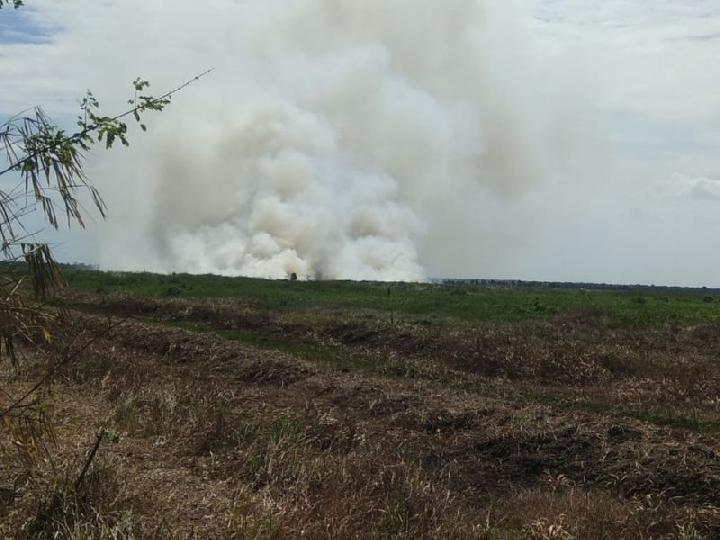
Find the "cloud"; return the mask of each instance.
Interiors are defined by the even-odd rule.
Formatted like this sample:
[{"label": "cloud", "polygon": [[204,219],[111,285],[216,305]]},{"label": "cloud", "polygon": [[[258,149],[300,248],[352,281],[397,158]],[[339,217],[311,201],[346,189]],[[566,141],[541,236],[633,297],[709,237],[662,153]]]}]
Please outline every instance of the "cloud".
[{"label": "cloud", "polygon": [[47,26],[42,24],[38,24],[26,10],[17,11],[10,8],[6,8],[0,11],[0,45],[6,46],[10,44],[39,44],[43,43],[47,44],[51,42],[52,36],[57,30],[54,26]]},{"label": "cloud", "polygon": [[717,66],[715,47],[709,38],[717,35],[720,22],[720,6],[712,0],[661,2],[653,0],[610,0],[603,2],[594,2],[590,0],[542,1],[540,11],[548,21],[540,30],[546,40],[592,62],[591,68],[605,81],[604,94],[598,96],[600,104],[615,109],[629,110],[658,119],[705,121],[710,110],[717,115],[719,106],[710,89],[720,83],[720,70]]},{"label": "cloud", "polygon": [[680,199],[706,199],[715,200],[720,199],[720,180],[704,177],[693,177],[676,172],[669,181],[658,184],[655,189],[655,193],[661,198]]}]

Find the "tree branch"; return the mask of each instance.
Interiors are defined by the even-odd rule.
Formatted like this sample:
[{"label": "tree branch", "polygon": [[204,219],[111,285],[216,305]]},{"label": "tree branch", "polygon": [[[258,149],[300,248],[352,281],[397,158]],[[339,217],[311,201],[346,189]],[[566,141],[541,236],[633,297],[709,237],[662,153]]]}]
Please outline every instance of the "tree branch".
[{"label": "tree branch", "polygon": [[[49,152],[65,143],[79,144],[91,133],[102,127],[102,125],[98,123],[87,126],[82,130],[66,137],[60,141],[33,151],[20,158],[18,158],[7,167],[0,171],[0,176],[16,170],[20,169],[24,163],[33,160],[43,154]],[[148,103],[159,103],[164,102],[173,96],[198,80],[214,71],[214,67],[188,80],[177,87],[156,98],[150,98]],[[148,109],[147,101],[113,117],[107,118],[105,122],[115,122],[125,118],[131,115],[135,115]]]}]

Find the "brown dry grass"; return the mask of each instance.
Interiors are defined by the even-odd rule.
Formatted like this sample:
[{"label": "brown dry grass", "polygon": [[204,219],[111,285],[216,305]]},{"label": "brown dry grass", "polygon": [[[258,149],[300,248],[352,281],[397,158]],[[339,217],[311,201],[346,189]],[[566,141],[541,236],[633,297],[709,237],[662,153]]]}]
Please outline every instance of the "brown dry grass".
[{"label": "brown dry grass", "polygon": [[[338,369],[311,356],[255,348],[208,332],[192,333],[162,325],[130,320],[107,335],[108,321],[100,315],[78,315],[78,330],[101,338],[75,363],[65,368],[46,399],[57,422],[52,464],[47,458],[31,471],[17,463],[0,465],[0,536],[11,538],[56,534],[61,538],[599,538],[714,538],[720,536],[720,446],[715,435],[719,369],[711,359],[720,349],[720,332],[707,328],[621,331],[570,319],[519,326],[487,326],[437,334],[421,325],[389,326],[354,320],[330,324],[322,317],[303,326],[281,314],[243,312],[241,318],[232,318],[232,308],[219,303],[216,315],[207,304],[175,301],[150,308],[124,304],[116,311],[173,322],[190,319],[219,330],[244,329],[282,338],[288,343],[324,347],[333,358],[342,351],[354,359]],[[95,432],[103,428],[110,430],[81,493],[68,493],[67,485],[82,463]],[[3,387],[15,393],[34,376],[31,358],[20,372],[3,372]]]}]

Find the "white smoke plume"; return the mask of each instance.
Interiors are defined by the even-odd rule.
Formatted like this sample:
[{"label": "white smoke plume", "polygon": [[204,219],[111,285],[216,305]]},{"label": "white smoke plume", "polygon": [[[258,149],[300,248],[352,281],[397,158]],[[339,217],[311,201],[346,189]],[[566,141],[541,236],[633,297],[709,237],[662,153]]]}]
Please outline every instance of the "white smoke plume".
[{"label": "white smoke plume", "polygon": [[720,168],[719,64],[715,62],[720,8],[715,0],[652,1],[534,0],[245,0],[31,0],[20,10],[1,10],[0,115],[8,116],[38,104],[71,129],[83,89],[92,88],[110,114],[130,97],[125,84],[140,75],[151,80],[157,93],[214,66],[217,71],[178,96],[170,109],[148,120],[149,133],[132,133],[130,150],[92,153],[88,175],[97,182],[111,210],[109,222],[92,224],[87,233],[42,234],[62,260],[89,260],[111,269],[213,272],[284,277],[293,270],[303,277],[418,279],[429,277],[483,277],[718,286],[719,251],[712,248],[720,234],[716,194]]},{"label": "white smoke plume", "polygon": [[473,0],[214,0],[210,6],[183,0],[163,11],[158,0],[137,5],[138,18],[126,20],[121,31],[139,35],[144,28],[160,27],[165,47],[143,55],[151,75],[163,63],[166,78],[179,63],[178,50],[200,71],[210,64],[217,68],[213,75],[187,90],[169,111],[154,119],[144,147],[116,157],[96,170],[111,206],[111,220],[101,233],[100,262],[107,267],[284,278],[294,271],[302,278],[340,278],[385,280],[422,280],[458,261],[483,271],[500,244],[507,248],[507,235],[493,229],[509,200],[516,200],[549,174],[553,164],[543,156],[559,156],[558,147],[567,142],[562,109],[552,102],[522,27],[526,21],[507,1]]}]

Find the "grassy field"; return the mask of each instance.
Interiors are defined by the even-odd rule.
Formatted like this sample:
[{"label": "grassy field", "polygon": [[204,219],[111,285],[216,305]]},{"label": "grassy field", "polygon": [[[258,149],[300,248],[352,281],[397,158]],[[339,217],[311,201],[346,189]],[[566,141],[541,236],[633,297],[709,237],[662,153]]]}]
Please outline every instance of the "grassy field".
[{"label": "grassy field", "polygon": [[[21,395],[42,373],[47,362],[85,344],[81,355],[59,368],[41,406],[53,426],[52,458],[27,461],[27,451],[0,466],[0,538],[443,538],[518,539],[719,538],[720,527],[720,299],[702,291],[537,289],[337,282],[293,282],[198,276],[66,271],[70,288],[51,301],[73,320],[72,329],[41,356],[32,355],[0,371],[0,408],[11,395]],[[81,487],[72,486],[98,430],[109,432]]]},{"label": "grassy field", "polygon": [[167,276],[145,273],[105,273],[70,269],[65,274],[72,288],[83,291],[144,297],[206,298],[237,297],[252,301],[261,310],[323,310],[372,311],[439,322],[449,319],[472,322],[515,322],[567,314],[589,313],[606,316],[616,324],[637,326],[714,321],[720,319],[720,296],[694,292],[675,292],[643,290],[584,290],[570,289],[481,287],[477,286],[328,281],[318,282],[297,282],[175,274]]}]

